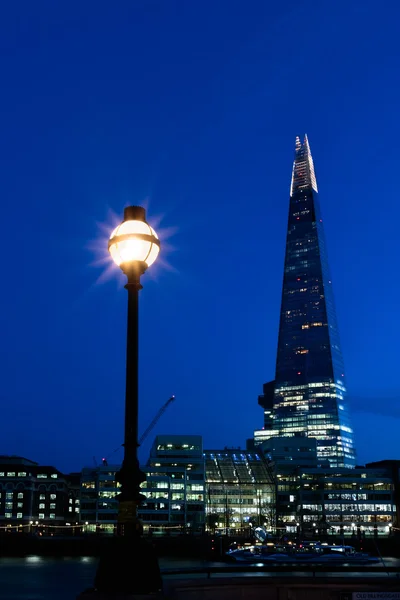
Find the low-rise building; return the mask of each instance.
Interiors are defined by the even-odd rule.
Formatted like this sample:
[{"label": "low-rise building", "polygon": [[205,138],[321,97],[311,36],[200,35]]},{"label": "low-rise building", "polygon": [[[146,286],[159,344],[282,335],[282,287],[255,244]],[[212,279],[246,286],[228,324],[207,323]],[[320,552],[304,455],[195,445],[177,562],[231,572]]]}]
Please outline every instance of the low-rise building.
[{"label": "low-rise building", "polygon": [[317,456],[315,439],[301,436],[271,438],[262,444],[262,449],[273,471],[276,485],[277,517],[278,528],[281,532],[295,533],[308,536],[318,536],[329,534],[344,536],[386,536],[391,534],[393,525],[396,521],[396,507],[395,484],[391,465],[386,461],[352,469],[346,468],[333,468]]},{"label": "low-rise building", "polygon": [[204,452],[206,477],[206,519],[208,529],[212,530],[217,528],[239,532],[248,531],[250,526],[263,525],[271,532],[275,532],[276,522],[275,489],[273,475],[262,453],[253,451],[245,451],[238,448],[225,449],[223,450],[208,450]]},{"label": "low-rise building", "polygon": [[68,504],[65,515],[66,525],[74,526],[79,524],[80,520],[80,502],[81,490],[80,486],[81,480],[81,473],[71,473],[65,476],[66,478],[68,489]]},{"label": "low-rise building", "polygon": [[82,529],[87,532],[109,533],[113,533],[117,522],[118,510],[118,503],[117,496],[120,491],[120,484],[116,482],[116,474],[120,468],[120,465],[108,465],[106,462],[101,465],[83,468],[81,473],[80,490],[80,513],[81,523],[86,526]]},{"label": "low-rise building", "polygon": [[0,522],[3,527],[14,526],[29,528],[36,525],[44,526],[50,529],[57,526],[64,525],[68,502],[68,484],[64,475],[53,466],[40,466],[37,462],[18,456],[4,456],[0,457]]},{"label": "low-rise building", "polygon": [[386,536],[390,534],[396,514],[396,507],[394,501],[394,487],[390,474],[384,468],[376,468],[356,467],[355,469],[341,468],[323,469],[299,469],[296,482],[298,486],[297,501],[297,517],[301,529],[311,532],[315,529],[315,533],[328,532],[338,535],[377,536]]},{"label": "low-rise building", "polygon": [[[141,467],[146,476],[146,481],[141,484],[141,492],[145,498],[138,510],[138,515],[143,524],[144,531],[156,533],[186,531],[202,531],[204,527],[205,501],[204,462],[201,436],[169,435],[161,435],[156,437],[150,452],[148,463]],[[86,532],[113,533],[118,519],[118,501],[117,497],[120,492],[120,485],[116,480],[116,475],[121,465],[108,465],[105,461],[102,465],[84,468],[81,473],[80,493],[81,509],[80,517]]]},{"label": "low-rise building", "polygon": [[199,532],[204,531],[205,513],[205,476],[202,437],[185,435],[158,435],[155,440],[151,449],[148,463],[144,469],[146,476],[146,480],[141,487],[141,491],[146,499],[139,508],[139,515],[145,531],[163,532],[168,529],[171,533],[175,530]]}]

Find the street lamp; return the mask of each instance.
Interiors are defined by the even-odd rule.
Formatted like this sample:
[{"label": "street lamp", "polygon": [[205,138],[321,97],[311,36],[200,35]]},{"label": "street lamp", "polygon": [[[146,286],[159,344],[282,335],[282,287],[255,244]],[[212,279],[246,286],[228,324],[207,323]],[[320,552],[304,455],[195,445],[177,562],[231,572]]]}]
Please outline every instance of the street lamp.
[{"label": "street lamp", "polygon": [[124,273],[127,278],[126,288],[128,292],[127,337],[125,415],[124,448],[124,456],[122,466],[117,475],[117,480],[121,485],[121,492],[119,496],[118,528],[121,535],[131,535],[138,529],[137,514],[137,506],[141,503],[140,484],[145,480],[145,476],[140,469],[137,455],[138,443],[138,326],[139,292],[142,287],[140,279],[149,266],[154,263],[159,253],[160,247],[160,242],[154,230],[146,221],[145,209],[138,206],[130,206],[125,208],[123,222],[115,228],[110,237],[108,247],[111,257]]},{"label": "street lamp", "polygon": [[[125,207],[123,221],[111,234],[108,244],[110,255],[127,277],[126,287],[128,294],[126,371],[124,446],[124,455],[121,468],[116,475],[117,482],[120,483],[117,536],[109,541],[104,553],[100,558],[95,580],[95,589],[103,598],[102,594],[145,594],[160,591],[162,582],[157,558],[152,547],[141,536],[141,527],[137,517],[137,508],[143,497],[140,491],[140,485],[145,479],[144,473],[140,470],[137,451],[138,447],[138,324],[139,292],[142,287],[140,280],[145,271],[157,258],[160,248],[160,242],[154,230],[146,221],[145,209],[138,206]],[[93,590],[88,590],[91,599],[95,598]],[[79,598],[87,598],[85,591]]]}]

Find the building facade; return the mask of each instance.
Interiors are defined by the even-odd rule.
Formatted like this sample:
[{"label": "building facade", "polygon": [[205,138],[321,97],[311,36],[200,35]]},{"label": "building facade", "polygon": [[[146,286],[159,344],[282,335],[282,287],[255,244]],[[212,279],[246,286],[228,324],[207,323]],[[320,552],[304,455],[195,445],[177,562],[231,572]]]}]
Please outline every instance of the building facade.
[{"label": "building facade", "polygon": [[400,460],[382,460],[377,462],[367,463],[366,467],[370,469],[384,469],[386,473],[390,476],[393,486],[394,499],[394,503],[396,507],[396,514],[395,518],[393,522],[393,529],[397,534],[400,530]]},{"label": "building facade", "polygon": [[118,503],[117,496],[119,492],[120,484],[116,482],[116,474],[120,468],[120,465],[113,465],[103,464],[97,466],[84,468],[81,473],[80,486],[81,521],[84,526],[83,530],[87,532],[106,533],[113,533],[117,522],[118,510]]},{"label": "building facade", "polygon": [[258,400],[264,411],[264,429],[256,433],[254,442],[259,443],[273,436],[291,436],[302,434],[317,439],[318,457],[328,460],[333,467],[355,467],[355,452],[346,396],[345,378],[332,291],[332,283],[329,271],[314,166],[308,141],[306,136],[303,143],[297,137],[290,192],[290,201],[276,366],[275,380],[264,386],[264,393]]},{"label": "building facade", "polygon": [[139,515],[145,531],[151,530],[156,533],[180,531],[200,532],[204,530],[205,518],[205,477],[202,436],[170,435],[160,435],[155,438],[150,454],[148,463],[144,469],[146,473],[146,480],[142,485],[141,491],[146,498],[139,509]]},{"label": "building facade", "polygon": [[284,534],[296,534],[304,537],[319,538],[331,535],[338,536],[376,537],[389,536],[396,530],[398,521],[398,488],[396,478],[400,462],[394,461],[384,461],[350,469],[342,467],[331,467],[329,461],[322,459],[317,455],[317,440],[303,436],[272,438],[261,445],[273,473],[276,486],[277,531]]},{"label": "building facade", "polygon": [[68,505],[66,509],[65,519],[66,521],[66,526],[73,526],[79,524],[80,520],[80,505],[81,491],[80,487],[81,479],[81,473],[77,472],[75,473],[71,473],[65,476],[66,481],[68,490]]},{"label": "building facade", "polygon": [[219,529],[224,531],[237,532],[243,532],[253,526],[260,525],[264,526],[271,532],[275,532],[276,524],[275,488],[272,474],[262,454],[257,452],[226,448],[222,450],[207,450],[204,454],[206,479],[206,523],[209,530]]},{"label": "building facade", "polygon": [[294,473],[284,472],[277,475],[277,502],[278,522],[282,530],[308,537],[320,537],[324,535],[368,537],[387,536],[391,535],[396,518],[396,509],[393,480],[386,469],[370,469],[363,466],[350,470],[346,468],[325,469],[297,468]]},{"label": "building facade", "polygon": [[[146,476],[146,481],[141,484],[141,492],[145,498],[138,510],[138,515],[143,525],[144,532],[160,533],[199,532],[204,530],[205,500],[204,462],[201,436],[166,435],[155,438],[147,465],[140,467]],[[121,465],[102,465],[84,468],[81,474],[81,521],[84,526],[84,531],[100,533],[113,533],[117,523],[118,513],[118,497],[120,484],[116,482],[116,475]]]},{"label": "building facade", "polygon": [[[0,522],[2,527],[16,526],[28,529],[37,525],[49,528],[64,525],[66,515],[68,511],[68,484],[64,475],[54,467],[48,466],[41,466],[36,462],[17,456],[0,456]],[[76,521],[80,520],[77,514]]]}]

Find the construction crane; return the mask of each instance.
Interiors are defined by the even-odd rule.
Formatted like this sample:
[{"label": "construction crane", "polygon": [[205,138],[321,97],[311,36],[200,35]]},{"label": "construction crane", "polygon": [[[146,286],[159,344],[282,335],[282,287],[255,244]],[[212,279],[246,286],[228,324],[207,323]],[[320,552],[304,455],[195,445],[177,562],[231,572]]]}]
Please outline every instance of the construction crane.
[{"label": "construction crane", "polygon": [[[141,436],[138,441],[138,445],[140,446],[155,426],[171,402],[172,403],[175,399],[175,395],[173,395],[165,402]],[[108,459],[124,445],[122,444],[111,452],[106,458],[102,458],[102,466],[108,466]],[[93,461],[96,468],[97,466],[96,457],[93,457]]]},{"label": "construction crane", "polygon": [[157,423],[168,407],[175,399],[175,395],[172,395],[164,404],[157,413],[153,419],[140,437],[138,441],[138,445],[140,446],[148,436]]}]

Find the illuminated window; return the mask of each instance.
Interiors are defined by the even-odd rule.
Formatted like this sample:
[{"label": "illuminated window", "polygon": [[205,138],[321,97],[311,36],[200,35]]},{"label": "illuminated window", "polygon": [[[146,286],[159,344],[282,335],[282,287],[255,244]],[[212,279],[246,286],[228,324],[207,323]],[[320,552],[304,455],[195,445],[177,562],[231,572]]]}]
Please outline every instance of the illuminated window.
[{"label": "illuminated window", "polygon": [[15,477],[15,472],[7,472],[7,477]]},{"label": "illuminated window", "polygon": [[19,498],[17,499],[22,499],[24,494],[21,492],[19,492],[17,496]]},{"label": "illuminated window", "polygon": [[44,519],[45,517],[44,513],[39,513],[38,518],[40,519]]},{"label": "illuminated window", "polygon": [[184,488],[184,484],[182,483],[171,483],[170,488],[176,490],[183,490]]},{"label": "illuminated window", "polygon": [[5,518],[12,518],[12,513],[6,512],[5,514]]},{"label": "illuminated window", "polygon": [[172,493],[172,500],[183,500],[184,496],[183,493]]},{"label": "illuminated window", "polygon": [[22,519],[23,515],[23,513],[19,512],[17,514],[17,518]]},{"label": "illuminated window", "polygon": [[11,502],[6,502],[5,505],[6,509],[12,509],[13,507],[13,503]]},{"label": "illuminated window", "polygon": [[51,500],[55,500],[56,499],[56,495],[57,494],[54,493],[50,494],[50,498]]},{"label": "illuminated window", "polygon": [[55,519],[56,516],[55,513],[50,513],[50,519]]},{"label": "illuminated window", "polygon": [[56,504],[54,503],[50,503],[50,509],[55,509],[56,508]]},{"label": "illuminated window", "polygon": [[51,473],[51,478],[58,478],[58,474],[54,473],[52,475]]},{"label": "illuminated window", "polygon": [[45,500],[45,494],[40,494],[39,499],[41,500]]},{"label": "illuminated window", "polygon": [[26,472],[18,472],[18,477],[26,477]]},{"label": "illuminated window", "polygon": [[39,478],[43,478],[43,479],[48,477],[47,474],[38,474],[37,476],[38,480]]},{"label": "illuminated window", "polygon": [[17,503],[17,508],[23,508],[23,503]]},{"label": "illuminated window", "polygon": [[40,503],[39,505],[39,509],[45,509],[45,504],[44,503]]},{"label": "illuminated window", "polygon": [[6,495],[6,499],[12,499],[13,497],[13,493],[11,492],[7,492]]},{"label": "illuminated window", "polygon": [[203,494],[188,494],[187,496],[187,500],[190,501],[198,501],[203,502],[204,498]]}]

